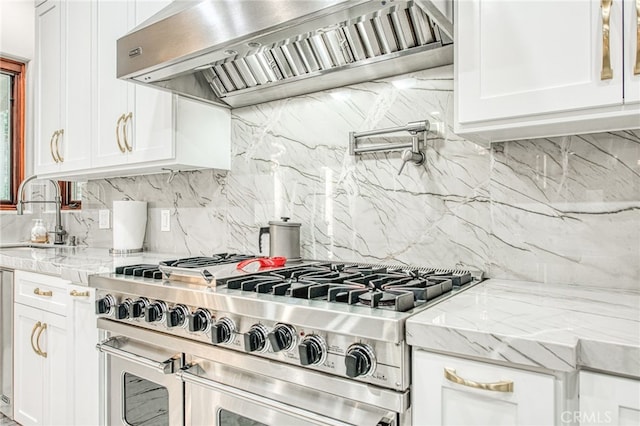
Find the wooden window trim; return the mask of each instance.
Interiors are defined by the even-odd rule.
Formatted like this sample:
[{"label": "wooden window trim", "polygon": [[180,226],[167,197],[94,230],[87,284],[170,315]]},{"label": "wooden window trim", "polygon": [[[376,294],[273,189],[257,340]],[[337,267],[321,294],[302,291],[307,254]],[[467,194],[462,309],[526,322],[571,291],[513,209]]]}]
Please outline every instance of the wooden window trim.
[{"label": "wooden window trim", "polygon": [[62,199],[62,210],[77,210],[81,209],[82,205],[81,200],[73,200],[71,197],[72,193],[71,188],[73,182],[63,181],[59,181]]},{"label": "wooden window trim", "polygon": [[7,201],[0,201],[0,210],[16,210],[17,194],[18,187],[24,178],[25,168],[25,95],[26,65],[23,63],[0,57],[0,69],[14,73],[15,79],[15,83],[13,89],[13,97],[14,101],[12,107],[13,124],[12,129],[12,153],[11,200]]}]

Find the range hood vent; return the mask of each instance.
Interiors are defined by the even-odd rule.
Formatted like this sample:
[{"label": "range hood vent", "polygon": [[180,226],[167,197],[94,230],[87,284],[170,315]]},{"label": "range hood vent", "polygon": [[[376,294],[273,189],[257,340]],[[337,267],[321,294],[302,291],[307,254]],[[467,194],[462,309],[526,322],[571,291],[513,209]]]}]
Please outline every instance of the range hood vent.
[{"label": "range hood vent", "polygon": [[319,0],[287,1],[268,1],[208,0],[196,4],[176,2],[118,41],[118,77],[155,85],[161,88],[233,107],[239,107],[453,63],[450,22],[438,25],[426,10],[431,10],[442,19],[442,14],[433,5],[415,1],[323,1]]}]

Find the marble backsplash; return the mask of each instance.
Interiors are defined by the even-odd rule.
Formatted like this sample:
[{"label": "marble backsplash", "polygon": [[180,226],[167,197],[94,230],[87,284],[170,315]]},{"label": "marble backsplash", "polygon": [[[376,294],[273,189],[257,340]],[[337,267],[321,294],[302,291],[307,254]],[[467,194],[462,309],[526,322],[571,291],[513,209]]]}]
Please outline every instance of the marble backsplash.
[{"label": "marble backsplash", "polygon": [[[112,208],[112,201],[126,198],[149,201],[149,216],[145,244],[152,251],[203,254],[225,251],[258,253],[258,228],[283,215],[302,223],[301,240],[303,257],[485,270],[488,277],[638,289],[640,281],[640,130],[507,142],[484,148],[451,132],[453,98],[451,68],[443,68],[232,110],[232,166],[229,172],[208,170],[191,172],[89,181],[83,193],[83,212],[65,214],[66,227],[85,244],[106,247],[111,245],[111,230],[98,230],[98,210]],[[348,154],[348,132],[396,126],[423,119],[444,124],[442,134],[428,139],[425,165],[408,165],[399,176],[400,153],[374,154],[353,157]],[[160,209],[171,210],[171,232],[160,232]],[[5,214],[0,222],[3,234],[10,221]]]}]

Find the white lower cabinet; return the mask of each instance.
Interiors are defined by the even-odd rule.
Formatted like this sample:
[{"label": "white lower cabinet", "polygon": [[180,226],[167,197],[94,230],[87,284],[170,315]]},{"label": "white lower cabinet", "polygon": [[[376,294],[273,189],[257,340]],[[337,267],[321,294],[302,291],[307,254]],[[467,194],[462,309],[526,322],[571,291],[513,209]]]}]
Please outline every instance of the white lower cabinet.
[{"label": "white lower cabinet", "polygon": [[68,425],[66,389],[67,383],[67,340],[66,317],[18,303],[14,307],[15,346],[14,353],[14,414],[15,420],[23,426],[36,425]]},{"label": "white lower cabinet", "polygon": [[98,335],[93,308],[96,290],[83,286],[77,286],[57,277],[16,270],[14,278],[15,288],[14,323],[14,410],[15,420],[22,425],[66,426],[70,425],[87,426],[98,424],[98,386],[99,380],[98,353],[95,349]]},{"label": "white lower cabinet", "polygon": [[640,380],[636,380],[589,372],[581,371],[579,377],[580,382],[579,389],[580,410],[575,415],[575,420],[579,421],[581,425],[610,424],[624,426],[635,426],[640,424]]},{"label": "white lower cabinet", "polygon": [[411,394],[414,425],[537,425],[552,425],[556,423],[556,380],[554,376],[431,353],[420,350],[413,350],[412,380],[413,386]]}]

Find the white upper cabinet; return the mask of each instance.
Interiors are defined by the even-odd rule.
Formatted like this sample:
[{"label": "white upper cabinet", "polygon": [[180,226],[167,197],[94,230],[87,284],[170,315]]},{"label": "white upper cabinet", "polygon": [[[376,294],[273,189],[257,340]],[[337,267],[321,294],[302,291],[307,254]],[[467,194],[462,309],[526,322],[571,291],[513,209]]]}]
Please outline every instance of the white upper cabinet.
[{"label": "white upper cabinet", "polygon": [[[36,131],[39,139],[35,170],[39,176],[72,180],[113,176],[125,176],[175,170],[187,170],[205,168],[229,169],[230,165],[230,111],[225,108],[176,96],[168,92],[116,79],[116,43],[119,38],[169,4],[170,0],[66,1],[48,0],[37,9],[38,44],[37,71],[37,106]],[[77,46],[71,46],[72,40],[77,40]]]},{"label": "white upper cabinet", "polygon": [[636,57],[635,45],[637,26],[635,1],[611,0],[534,0],[518,1],[492,0],[468,0],[456,3],[455,44],[456,109],[455,132],[485,142],[619,129],[629,127],[640,127],[639,87],[638,76],[632,76]]},{"label": "white upper cabinet", "polygon": [[36,124],[35,143],[36,173],[63,172],[88,166],[90,160],[91,120],[91,72],[90,47],[91,15],[91,4],[87,2],[49,0],[36,9],[36,67],[35,116]]}]

